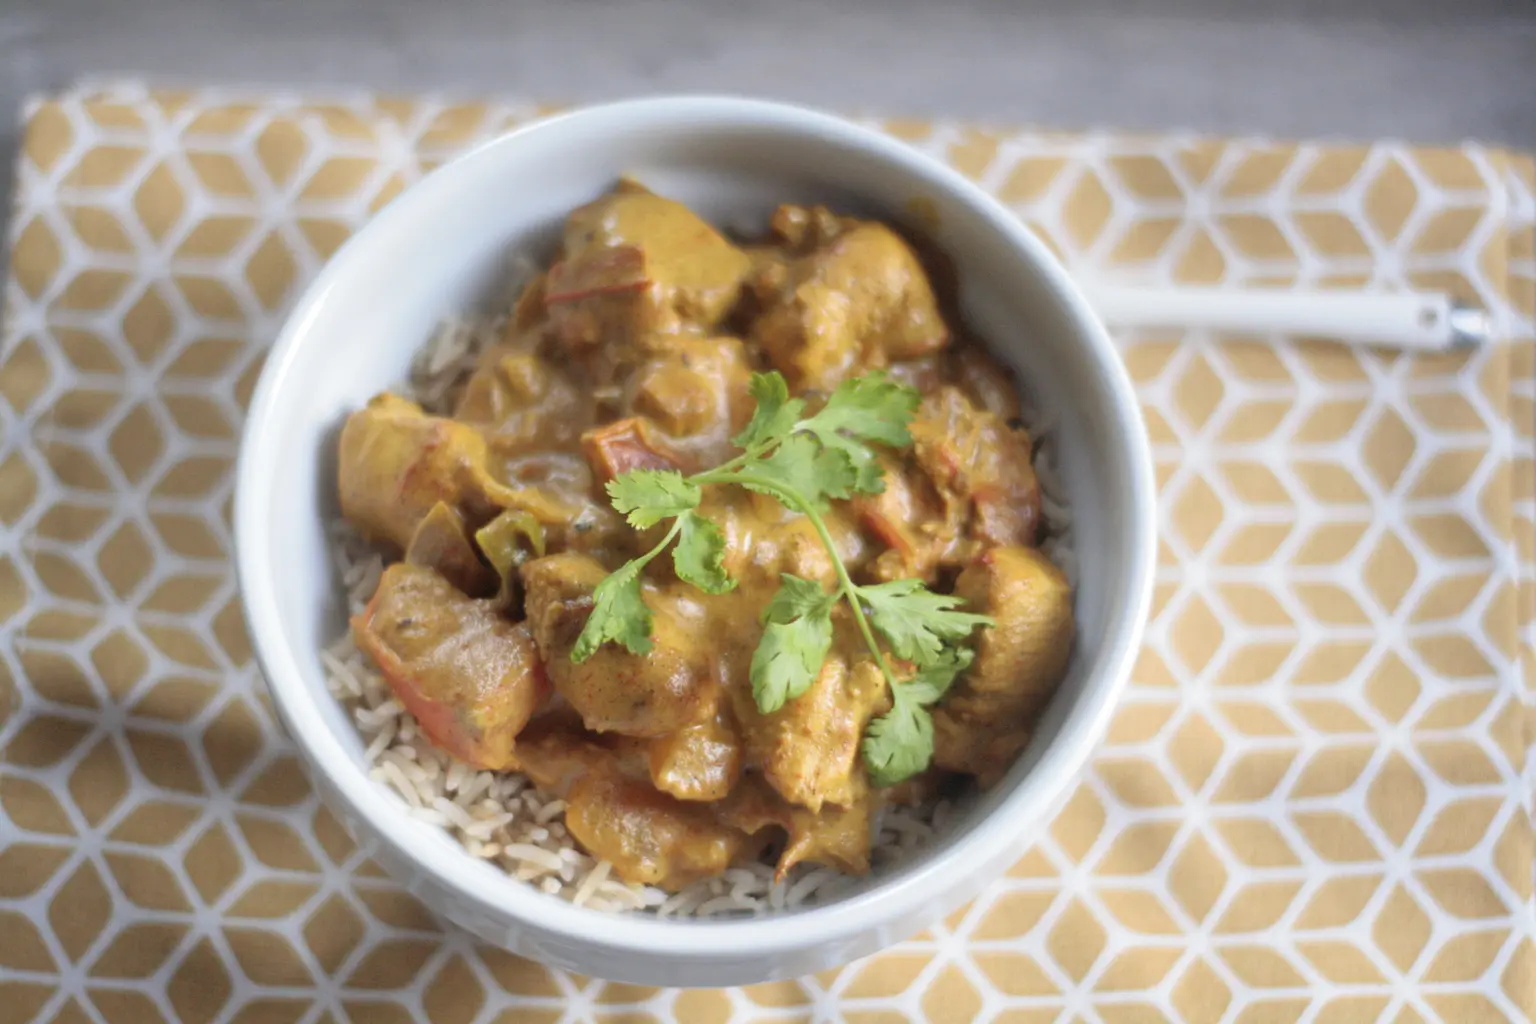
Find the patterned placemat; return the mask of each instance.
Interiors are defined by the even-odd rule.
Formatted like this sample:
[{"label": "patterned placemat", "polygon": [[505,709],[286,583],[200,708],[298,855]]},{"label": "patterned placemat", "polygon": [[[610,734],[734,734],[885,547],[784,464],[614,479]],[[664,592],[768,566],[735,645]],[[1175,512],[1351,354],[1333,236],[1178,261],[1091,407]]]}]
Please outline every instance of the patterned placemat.
[{"label": "patterned placemat", "polygon": [[1035,849],[981,899],[916,939],[873,959],[802,979],[735,990],[660,991],[561,974],[449,933],[369,862],[316,800],[263,699],[229,571],[231,466],[243,407],[284,311],[336,246],[425,168],[536,113],[530,106],[117,89],[79,89],[31,105],[18,172],[0,394],[0,1019],[125,1022],[739,1020],[1206,1022],[1504,1021],[1536,1012],[1532,835],[1527,778],[1536,594],[1535,370],[1532,160],[1500,151],[1040,133],[888,121],[882,126],[974,176],[1032,223],[1069,264],[1151,282],[1447,288],[1493,309],[1502,340],[1486,352],[1414,358],[1300,339],[1255,344],[1188,333],[1123,338],[1155,447],[1161,489],[1162,563],[1146,648],[1099,757]]}]

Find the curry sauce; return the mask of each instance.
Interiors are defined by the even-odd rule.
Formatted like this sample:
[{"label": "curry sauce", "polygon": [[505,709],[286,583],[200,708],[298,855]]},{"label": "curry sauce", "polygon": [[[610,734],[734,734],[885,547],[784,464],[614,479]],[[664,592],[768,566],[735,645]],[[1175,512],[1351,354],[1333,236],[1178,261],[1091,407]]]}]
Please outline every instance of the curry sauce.
[{"label": "curry sauce", "polygon": [[[348,418],[339,441],[339,495],[346,520],[393,558],[371,602],[352,622],[354,637],[435,746],[478,768],[519,771],[565,801],[569,833],[625,880],[675,890],[748,858],[776,855],[780,873],[808,861],[855,873],[868,869],[873,815],[885,801],[918,799],[951,777],[991,784],[1007,769],[1064,672],[1074,633],[1070,584],[1038,548],[1041,495],[1011,376],[962,330],[915,249],[891,226],[808,207],[781,206],[763,238],[733,242],[681,204],[627,182],[568,216],[558,260],[528,283],[512,314],[444,408],[428,409],[398,394],[384,393]],[[739,487],[707,487],[698,510],[723,537],[722,565],[735,586],[712,594],[684,582],[665,558],[647,563],[639,586],[653,626],[646,654],[608,643],[580,662],[571,657],[605,576],[655,544],[661,526],[636,531],[610,505],[603,485],[635,469],[709,470],[739,454],[731,442],[753,416],[752,375],[774,369],[812,406],[856,375],[880,370],[920,393],[908,448],[880,454],[880,491],[834,502],[819,515],[827,535],[772,497]],[[859,584],[914,579],[992,618],[973,638],[974,660],[932,711],[933,767],[901,787],[876,788],[859,754],[866,727],[892,706],[889,679],[843,609],[833,616],[832,648],[806,691],[765,715],[754,700],[748,670],[764,630],[762,615],[785,573],[835,589],[840,568]]]}]

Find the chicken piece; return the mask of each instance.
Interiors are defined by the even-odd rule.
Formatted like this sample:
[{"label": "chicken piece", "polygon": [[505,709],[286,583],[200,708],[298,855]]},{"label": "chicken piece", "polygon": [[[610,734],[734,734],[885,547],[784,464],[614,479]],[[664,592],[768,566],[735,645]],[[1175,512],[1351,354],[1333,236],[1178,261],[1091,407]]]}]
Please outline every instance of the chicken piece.
[{"label": "chicken piece", "polygon": [[405,550],[404,560],[409,563],[434,569],[460,591],[472,597],[488,596],[496,591],[500,581],[498,573],[482,561],[465,533],[464,523],[459,513],[444,502],[438,502],[420,522]]},{"label": "chicken piece", "polygon": [[581,437],[581,444],[592,472],[603,484],[633,469],[691,469],[691,462],[656,437],[645,419],[631,417],[615,421],[585,432]]},{"label": "chicken piece", "polygon": [[941,791],[947,774],[940,769],[930,768],[893,785],[880,788],[877,793],[885,806],[918,807],[936,798]]},{"label": "chicken piece", "polygon": [[909,459],[883,451],[879,457],[883,470],[884,487],[879,494],[856,496],[851,504],[861,523],[886,549],[874,559],[870,574],[877,580],[915,578],[931,584],[935,581],[941,563],[950,561],[965,525],[964,509],[957,503],[944,501],[927,475]]},{"label": "chicken piece", "polygon": [[718,712],[713,718],[687,725],[677,732],[647,741],[649,777],[656,788],[680,800],[689,801],[714,801],[727,797],[741,775],[743,756],[741,742],[732,723]]},{"label": "chicken piece", "polygon": [[[978,547],[1034,544],[1040,511],[1040,489],[1032,464],[1032,445],[1028,434],[991,412],[976,406],[958,388],[946,387],[924,397],[911,424],[913,456],[946,502],[965,508],[969,514],[967,536],[979,542]],[[957,553],[959,563],[973,559],[976,550],[963,549]]]},{"label": "chicken piece", "polygon": [[871,718],[889,709],[888,687],[873,661],[860,661],[850,669],[847,661],[835,654],[827,659],[818,677],[804,694],[785,703],[779,710],[765,716],[756,710],[749,687],[733,687],[737,713],[752,761],[760,764],[763,777],[786,801],[816,812],[827,804],[850,807],[867,787],[858,752],[865,727]]},{"label": "chicken piece", "polygon": [[570,833],[593,857],[608,861],[619,876],[630,883],[657,886],[674,892],[697,880],[719,874],[733,863],[747,841],[744,833],[719,821],[712,809],[706,805],[684,802],[654,789],[648,783],[601,771],[579,775],[569,785],[565,823]]},{"label": "chicken piece", "polygon": [[539,715],[529,722],[518,738],[516,750],[521,769],[536,785],[547,792],[564,797],[573,781],[584,775],[601,772],[643,780],[648,779],[648,764],[642,744],[612,735],[600,736],[585,731],[579,716],[570,707],[560,707]]},{"label": "chicken piece", "polygon": [[891,549],[876,560],[872,575],[880,581],[914,577],[932,583],[941,569],[966,565],[990,546],[1034,544],[1041,500],[1028,434],[974,404],[958,387],[944,386],[924,397],[910,426],[914,448],[904,455],[882,454],[886,488],[879,494],[856,497],[853,505],[865,527]]},{"label": "chicken piece", "polygon": [[581,389],[571,376],[538,355],[525,350],[522,342],[493,346],[482,355],[461,396],[454,413],[454,419],[481,427],[490,451],[504,458],[526,453],[574,448],[582,432],[595,423],[595,403],[589,390]]},{"label": "chicken piece", "polygon": [[[977,344],[962,344],[949,351],[949,369],[955,382],[976,406],[987,411],[1005,423],[1017,420],[1021,411],[1017,384],[1011,372]],[[934,386],[919,388],[926,393],[935,390]]]},{"label": "chicken piece", "polygon": [[527,724],[519,738],[517,752],[520,769],[542,790],[563,798],[573,780],[582,775],[612,768],[613,753],[602,747],[583,731],[578,716],[562,708],[537,717]]},{"label": "chicken piece", "polygon": [[605,644],[583,663],[572,662],[570,654],[592,608],[592,592],[607,574],[601,563],[584,555],[560,554],[527,562],[522,568],[526,616],[554,687],[578,713],[588,729],[642,738],[663,737],[714,714],[719,687],[713,676],[710,646],[703,630],[703,612],[687,588],[668,589],[647,584],[643,595],[653,614],[653,647],[647,655],[636,655],[613,643]]},{"label": "chicken piece", "polygon": [[589,853],[612,863],[617,873],[627,881],[675,889],[728,867],[745,843],[745,834],[718,821],[712,811],[699,803],[687,803],[654,788],[648,780],[656,742],[648,758],[645,744],[614,736],[594,736],[583,731],[580,719],[567,708],[536,717],[519,737],[518,752],[523,771],[543,790],[568,800],[565,825]]},{"label": "chicken piece", "polygon": [[645,273],[655,291],[657,300],[682,323],[706,329],[716,327],[733,308],[750,263],[745,253],[681,203],[656,194],[629,179],[608,195],[576,210],[567,219],[563,248],[567,261],[625,246],[636,247],[643,255]]},{"label": "chicken piece", "polygon": [[964,599],[968,608],[992,616],[997,624],[981,631],[975,647],[976,658],[943,703],[946,708],[975,718],[1016,719],[1035,716],[1050,699],[1066,670],[1075,637],[1072,589],[1064,574],[1036,548],[1006,547],[991,549],[959,575],[953,593]]},{"label": "chicken piece", "polygon": [[986,721],[960,717],[941,708],[933,713],[934,739],[933,762],[950,771],[972,775],[984,790],[1000,780],[1030,740],[1030,729],[1017,723],[994,726]]},{"label": "chicken piece", "polygon": [[841,233],[825,246],[793,263],[782,288],[753,326],[752,336],[793,387],[830,391],[846,377],[896,361],[918,358],[943,348],[949,336],[927,277],[914,252],[895,232],[880,224],[868,221]]},{"label": "chicken piece", "polygon": [[[837,582],[834,563],[809,519],[786,509],[777,499],[737,488],[706,488],[698,512],[716,524],[725,542],[722,563],[728,575],[737,581],[741,590],[752,594],[752,615],[756,615],[780,585],[783,572],[818,581],[829,588]],[[869,547],[850,513],[836,504],[822,513],[823,522],[843,563],[852,573],[865,564],[870,554]]]},{"label": "chicken piece", "polygon": [[346,419],[338,447],[338,486],[342,515],[369,540],[388,542],[403,551],[428,513],[441,502],[458,512],[469,527],[478,527],[517,499],[512,490],[493,478],[487,468],[487,448],[482,434],[467,424],[428,415],[414,403],[386,392]]},{"label": "chicken piece", "polygon": [[803,254],[827,243],[847,229],[858,225],[859,221],[838,216],[825,206],[808,207],[794,204],[781,204],[770,218],[770,230],[775,241],[792,253]]},{"label": "chicken piece", "polygon": [[[1065,576],[1036,548],[1006,547],[991,549],[959,575],[954,591],[970,609],[993,616],[997,625],[980,631],[975,658],[935,712],[936,765],[977,775],[979,766],[1006,770],[1006,760],[1022,746],[1033,720],[1049,701],[1065,672],[1074,641],[1075,629],[1071,588]],[[948,735],[950,741],[941,743],[938,738]]]},{"label": "chicken piece", "polygon": [[590,610],[592,593],[608,572],[601,564],[589,556],[561,553],[525,562],[521,569],[525,591],[525,611],[527,620],[541,649],[572,646],[584,625],[585,614]]},{"label": "chicken piece", "polygon": [[[761,542],[751,551],[750,565],[743,572],[749,578],[755,576],[776,591],[784,573],[819,582],[830,590],[837,582],[835,562],[810,520],[804,516],[792,514],[763,531]],[[845,519],[832,509],[823,515],[825,526],[846,566],[855,566],[862,561],[861,540]]]},{"label": "chicken piece", "polygon": [[945,357],[948,351],[929,356],[892,364],[885,370],[892,380],[924,394],[934,391],[950,379],[949,362]]},{"label": "chicken piece", "polygon": [[397,562],[386,569],[367,608],[351,621],[356,644],[373,659],[392,691],[415,717],[430,741],[453,756],[478,767],[499,770],[517,767],[514,739],[548,695],[549,687],[528,626],[507,621],[489,602],[468,599],[441,575],[424,567]]},{"label": "chicken piece", "polygon": [[624,182],[613,192],[575,211],[567,218],[562,259],[550,271],[545,300],[555,335],[569,352],[592,365],[612,366],[613,350],[645,345],[651,336],[673,334],[681,330],[710,330],[719,325],[733,307],[750,264],[749,257],[681,203],[657,195],[633,182]]},{"label": "chicken piece", "polygon": [[[503,340],[509,342],[525,332],[535,332],[546,322],[545,297],[548,280],[548,272],[540,271],[528,278],[520,290],[503,330]],[[514,274],[520,275],[526,272],[525,268],[514,268]]]},{"label": "chicken piece", "polygon": [[871,837],[870,820],[874,803],[867,785],[859,786],[852,804],[846,807],[827,806],[818,813],[793,805],[784,800],[762,776],[750,773],[717,808],[718,817],[721,822],[754,837],[768,829],[781,830],[788,836],[776,867],[775,880],[782,881],[796,864],[803,862],[823,864],[851,874],[863,874],[868,871]]},{"label": "chicken piece", "polygon": [[647,417],[665,432],[675,436],[690,436],[704,431],[720,419],[720,396],[707,377],[680,360],[668,358],[644,365],[637,373],[634,404],[635,411]]},{"label": "chicken piece", "polygon": [[628,380],[626,409],[642,416],[659,428],[673,447],[686,454],[695,465],[716,465],[737,453],[729,440],[749,421],[754,405],[749,392],[751,370],[745,348],[739,339],[729,337],[687,338],[675,338],[670,346],[642,362]]},{"label": "chicken piece", "polygon": [[866,794],[850,806],[842,807],[827,806],[819,813],[796,809],[788,829],[788,840],[780,855],[775,872],[776,879],[782,880],[793,867],[802,862],[822,864],[853,875],[864,875],[869,869],[872,803]]}]

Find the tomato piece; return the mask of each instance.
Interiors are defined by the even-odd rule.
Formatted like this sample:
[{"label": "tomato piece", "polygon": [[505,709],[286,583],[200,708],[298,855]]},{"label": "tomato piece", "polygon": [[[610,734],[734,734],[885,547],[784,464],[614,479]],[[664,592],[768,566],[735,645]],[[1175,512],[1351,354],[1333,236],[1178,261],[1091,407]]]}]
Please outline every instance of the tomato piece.
[{"label": "tomato piece", "polygon": [[621,245],[613,247],[589,250],[576,257],[555,263],[549,272],[544,291],[545,306],[575,302],[595,296],[643,291],[651,282],[646,272],[644,252],[637,246]]},{"label": "tomato piece", "polygon": [[498,770],[517,767],[514,739],[551,691],[530,630],[525,623],[513,623],[499,613],[492,602],[468,599],[434,569],[398,562],[386,570],[370,603],[351,623],[357,645],[373,659],[393,693],[415,717],[430,741],[456,758],[480,768]]},{"label": "tomato piece", "polygon": [[685,468],[685,459],[654,436],[646,420],[630,416],[588,431],[581,438],[583,451],[595,475],[604,482],[635,469],[681,470]]}]

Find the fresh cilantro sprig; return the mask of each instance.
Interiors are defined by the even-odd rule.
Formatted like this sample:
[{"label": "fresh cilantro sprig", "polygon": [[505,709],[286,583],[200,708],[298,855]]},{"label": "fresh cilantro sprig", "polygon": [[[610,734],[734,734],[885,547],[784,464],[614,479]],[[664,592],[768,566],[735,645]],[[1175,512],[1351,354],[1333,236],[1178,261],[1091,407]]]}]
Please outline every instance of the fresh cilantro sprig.
[{"label": "fresh cilantro sprig", "polygon": [[765,712],[776,710],[790,699],[803,693],[819,672],[830,649],[833,634],[831,612],[836,602],[836,595],[827,594],[818,583],[783,573],[781,587],[764,611],[764,635],[753,655],[750,672],[756,704]]},{"label": "fresh cilantro sprig", "polygon": [[920,669],[913,678],[892,689],[893,705],[889,713],[872,721],[866,731],[862,747],[866,765],[873,783],[878,786],[892,785],[924,770],[931,758],[934,743],[932,717],[926,708],[941,699],[958,676],[972,662],[973,652],[968,648],[952,647],[931,664]]},{"label": "fresh cilantro sprig", "polygon": [[[573,661],[585,661],[605,642],[614,642],[639,655],[651,651],[652,616],[641,593],[640,570],[670,546],[677,576],[702,590],[718,595],[736,586],[723,568],[724,539],[718,527],[697,511],[705,485],[737,485],[772,497],[810,522],[831,557],[837,584],[830,593],[820,583],[787,574],[763,613],[764,633],[752,659],[749,674],[758,711],[768,715],[806,692],[818,677],[832,644],[834,609],[843,601],[893,694],[891,712],[870,722],[861,747],[866,765],[876,785],[891,785],[925,769],[933,756],[933,724],[927,708],[939,700],[972,659],[970,650],[961,646],[977,626],[991,626],[992,619],[960,610],[961,598],[932,592],[915,578],[862,586],[852,581],[821,515],[828,502],[884,490],[876,444],[898,449],[912,443],[908,427],[920,396],[880,372],[840,384],[820,410],[807,418],[805,400],[791,397],[782,375],[754,374],[749,390],[757,405],[749,424],[732,441],[743,453],[713,469],[687,477],[670,470],[633,470],[608,483],[612,504],[636,530],[672,522],[659,544],[605,578],[594,593],[592,612],[572,652]],[[895,657],[916,667],[912,678],[899,679],[876,638],[878,634]]]}]

